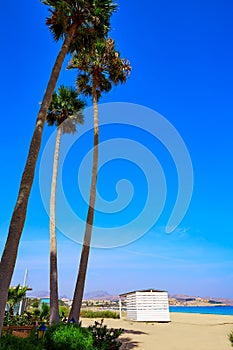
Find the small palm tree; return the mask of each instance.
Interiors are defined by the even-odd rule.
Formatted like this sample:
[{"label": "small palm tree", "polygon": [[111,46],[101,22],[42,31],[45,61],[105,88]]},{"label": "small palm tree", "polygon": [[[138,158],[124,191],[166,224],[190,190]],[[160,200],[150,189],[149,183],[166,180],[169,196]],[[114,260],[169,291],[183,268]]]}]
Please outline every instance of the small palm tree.
[{"label": "small palm tree", "polygon": [[12,317],[14,313],[14,306],[20,302],[21,300],[25,298],[28,287],[27,286],[23,287],[19,286],[21,285],[19,284],[15,287],[10,287],[8,293],[8,299],[7,303],[9,307],[9,312]]},{"label": "small palm tree", "polygon": [[20,186],[10,224],[6,243],[3,252],[0,264],[0,334],[1,334],[4,316],[5,304],[6,306],[8,292],[16,261],[19,244],[25,222],[29,197],[31,190],[34,178],[35,169],[41,145],[42,135],[48,109],[51,102],[52,98],[65,56],[72,48],[72,43],[85,44],[81,38],[87,37],[86,30],[90,36],[104,37],[108,31],[109,27],[110,17],[117,6],[110,0],[41,0],[41,2],[49,7],[50,16],[46,22],[56,41],[63,40],[63,43],[54,64],[37,118],[35,127],[30,146],[26,163],[21,180]]},{"label": "small palm tree", "polygon": [[99,137],[98,114],[98,102],[103,93],[111,90],[112,86],[121,83],[125,83],[131,71],[131,67],[129,63],[126,59],[121,59],[119,52],[115,50],[115,44],[113,39],[110,38],[98,40],[89,48],[84,48],[76,54],[73,57],[68,67],[69,69],[76,68],[79,70],[78,76],[76,81],[78,90],[86,96],[91,96],[92,98],[94,113],[94,142],[93,159],[91,183],[89,206],[87,215],[85,232],[79,268],[78,276],[74,293],[72,306],[69,316],[69,320],[74,319],[77,323],[79,320],[81,307],[84,290],[87,268],[89,256],[91,239],[94,217],[94,211],[96,196],[96,190],[98,166],[98,149]]},{"label": "small palm tree", "polygon": [[50,316],[50,306],[46,303],[43,302],[40,308],[41,308],[40,312],[39,317],[40,322],[47,323],[49,322]]},{"label": "small palm tree", "polygon": [[58,168],[60,145],[61,137],[62,133],[75,133],[77,123],[83,124],[84,120],[81,112],[85,106],[84,102],[78,98],[78,94],[75,88],[69,87],[64,87],[62,84],[54,94],[48,111],[47,118],[48,126],[56,125],[57,127],[56,146],[55,144],[54,158],[52,180],[50,202],[50,324],[54,323],[58,323],[60,319],[59,315],[58,294],[58,280],[57,257],[56,227],[56,217],[55,213],[56,207],[56,189]]}]

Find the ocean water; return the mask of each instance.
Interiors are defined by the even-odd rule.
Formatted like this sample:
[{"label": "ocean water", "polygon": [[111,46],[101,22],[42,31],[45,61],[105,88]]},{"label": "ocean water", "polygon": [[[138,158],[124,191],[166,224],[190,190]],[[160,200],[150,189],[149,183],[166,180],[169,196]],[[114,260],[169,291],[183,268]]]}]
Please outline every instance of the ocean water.
[{"label": "ocean water", "polygon": [[41,305],[43,303],[50,304],[50,298],[41,298],[40,301]]},{"label": "ocean water", "polygon": [[193,313],[206,314],[228,315],[233,315],[233,306],[169,306],[170,312]]}]

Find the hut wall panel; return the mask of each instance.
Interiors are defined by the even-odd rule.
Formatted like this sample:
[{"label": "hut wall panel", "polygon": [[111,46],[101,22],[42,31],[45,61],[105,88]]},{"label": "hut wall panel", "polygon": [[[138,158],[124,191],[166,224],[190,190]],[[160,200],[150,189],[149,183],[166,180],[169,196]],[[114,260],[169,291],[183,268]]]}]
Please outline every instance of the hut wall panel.
[{"label": "hut wall panel", "polygon": [[168,296],[166,292],[136,292],[128,295],[126,300],[127,302],[127,318],[132,320],[141,321],[166,321],[166,322],[170,321],[169,309],[168,300]]}]

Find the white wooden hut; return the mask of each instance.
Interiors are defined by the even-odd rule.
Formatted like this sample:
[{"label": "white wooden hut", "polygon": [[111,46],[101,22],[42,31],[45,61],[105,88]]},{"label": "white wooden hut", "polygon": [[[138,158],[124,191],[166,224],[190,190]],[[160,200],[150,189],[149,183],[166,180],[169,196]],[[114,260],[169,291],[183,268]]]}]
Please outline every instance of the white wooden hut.
[{"label": "white wooden hut", "polygon": [[137,321],[143,321],[166,322],[170,321],[169,307],[168,298],[168,292],[166,291],[150,289],[151,290],[142,290],[134,291],[122,294],[119,297],[120,316],[121,316],[122,300],[126,300],[127,319]]}]

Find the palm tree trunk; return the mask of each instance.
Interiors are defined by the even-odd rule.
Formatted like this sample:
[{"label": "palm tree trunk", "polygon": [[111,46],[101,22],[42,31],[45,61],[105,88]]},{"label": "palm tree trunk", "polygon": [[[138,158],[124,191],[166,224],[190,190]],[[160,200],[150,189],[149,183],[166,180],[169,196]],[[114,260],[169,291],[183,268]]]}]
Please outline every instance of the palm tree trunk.
[{"label": "palm tree trunk", "polygon": [[93,86],[92,93],[93,98],[94,120],[94,142],[93,159],[92,174],[90,195],[88,212],[87,216],[85,232],[84,239],[81,256],[78,276],[74,293],[72,305],[68,319],[70,322],[73,318],[77,324],[79,321],[80,313],[82,302],[85,284],[90,248],[91,239],[94,217],[94,209],[96,197],[97,169],[98,171],[98,141],[99,137],[98,116],[98,102],[95,85]]},{"label": "palm tree trunk", "polygon": [[14,308],[13,310],[14,306],[10,306],[9,311],[10,317],[13,317],[14,315]]},{"label": "palm tree trunk", "polygon": [[57,79],[58,79],[63,62],[67,53],[75,32],[77,24],[74,24],[67,34],[56,60],[48,83],[37,119],[29,150],[28,157],[21,180],[19,191],[9,228],[7,240],[5,245],[0,264],[0,334],[1,334],[8,292],[17,257],[18,248],[26,217],[27,205],[33,182],[36,164],[41,144],[42,134],[46,117],[47,111],[51,101],[53,92],[56,86]]},{"label": "palm tree trunk", "polygon": [[56,228],[56,192],[57,180],[58,166],[60,147],[61,134],[62,132],[61,127],[58,127],[57,132],[56,143],[55,147],[53,169],[52,180],[50,202],[50,325],[53,323],[59,323],[60,319],[59,315],[58,294],[58,279],[57,256],[57,251]]}]

